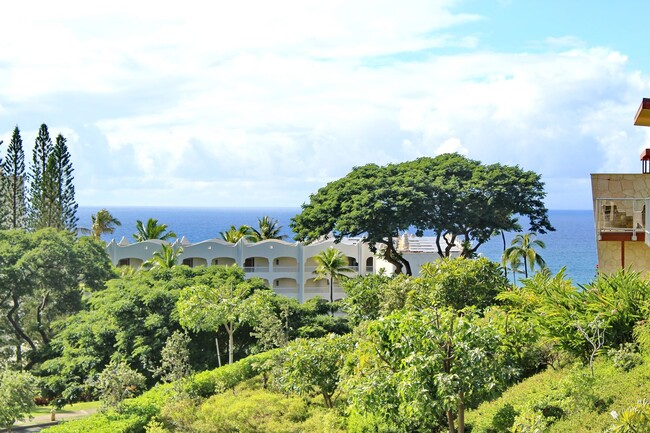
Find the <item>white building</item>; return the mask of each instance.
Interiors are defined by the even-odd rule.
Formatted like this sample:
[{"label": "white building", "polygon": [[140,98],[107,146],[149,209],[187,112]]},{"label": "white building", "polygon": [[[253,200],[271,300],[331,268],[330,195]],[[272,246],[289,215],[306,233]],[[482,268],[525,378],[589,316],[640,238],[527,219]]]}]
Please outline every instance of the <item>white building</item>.
[{"label": "white building", "polygon": [[[192,244],[184,237],[174,242],[173,246],[184,248],[178,259],[187,266],[237,265],[242,267],[248,276],[263,278],[276,293],[294,298],[303,302],[315,297],[329,298],[329,283],[324,279],[316,281],[314,272],[317,266],[315,258],[318,254],[329,247],[333,247],[342,252],[348,259],[348,266],[354,270],[357,275],[367,275],[384,271],[391,274],[394,270],[394,266],[373,254],[361,238],[345,238],[339,244],[330,239],[311,244],[293,243],[280,240],[267,240],[255,243],[250,243],[243,239],[234,244],[218,239],[212,239]],[[114,265],[138,267],[151,258],[153,253],[161,248],[166,241],[152,240],[130,244],[123,238],[118,244],[113,239],[107,246],[107,251]],[[397,249],[411,265],[413,274],[417,276],[423,263],[432,262],[438,258],[435,238],[419,237],[403,235],[399,240]],[[344,295],[342,288],[334,284],[334,299],[341,299]],[[460,249],[456,246],[452,251],[453,256],[460,255]]]}]

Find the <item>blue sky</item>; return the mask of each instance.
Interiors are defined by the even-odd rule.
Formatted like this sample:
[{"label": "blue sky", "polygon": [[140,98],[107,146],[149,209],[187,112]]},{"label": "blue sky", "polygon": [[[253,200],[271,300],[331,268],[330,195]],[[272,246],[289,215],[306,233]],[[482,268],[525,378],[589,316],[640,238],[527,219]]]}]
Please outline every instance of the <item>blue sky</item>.
[{"label": "blue sky", "polygon": [[0,134],[2,155],[16,123],[21,129],[28,161],[39,124],[47,123],[53,136],[60,133],[67,137],[74,162],[78,203],[90,206],[298,206],[321,186],[346,174],[353,167],[371,162],[383,164],[456,151],[487,163],[516,164],[543,174],[549,209],[587,209],[591,207],[590,172],[639,172],[639,150],[650,146],[649,129],[631,125],[641,98],[650,96],[650,59],[648,55],[650,2],[473,0],[332,1],[217,2],[115,1],[102,5],[79,1],[27,1],[4,6],[0,32]]}]

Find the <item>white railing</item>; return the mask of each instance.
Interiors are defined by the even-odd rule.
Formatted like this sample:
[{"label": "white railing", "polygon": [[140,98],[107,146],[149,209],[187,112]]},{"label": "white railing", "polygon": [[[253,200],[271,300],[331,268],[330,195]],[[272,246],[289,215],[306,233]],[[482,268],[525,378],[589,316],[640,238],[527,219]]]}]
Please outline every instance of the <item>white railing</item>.
[{"label": "white railing", "polygon": [[245,267],[243,268],[245,272],[269,272],[269,266],[254,266],[250,267]]},{"label": "white railing", "polygon": [[[601,239],[603,233],[630,233],[632,240],[637,240],[637,233],[644,232],[647,234],[647,228],[650,227],[647,221],[648,217],[646,209],[650,204],[650,199],[644,198],[599,198],[595,200],[595,214],[596,230],[598,234],[598,238]],[[648,242],[648,236],[646,236],[646,242]]]},{"label": "white railing", "polygon": [[273,271],[276,272],[297,272],[298,270],[297,264],[293,266],[273,266]]}]

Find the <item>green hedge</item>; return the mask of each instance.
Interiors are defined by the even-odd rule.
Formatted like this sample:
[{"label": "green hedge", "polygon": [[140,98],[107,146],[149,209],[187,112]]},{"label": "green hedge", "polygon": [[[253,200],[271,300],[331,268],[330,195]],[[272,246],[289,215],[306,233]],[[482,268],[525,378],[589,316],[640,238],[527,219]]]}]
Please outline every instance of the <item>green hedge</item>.
[{"label": "green hedge", "polygon": [[193,396],[206,398],[233,388],[240,383],[257,375],[264,369],[267,362],[273,359],[277,352],[277,349],[262,353],[250,356],[227,366],[195,374],[185,387],[185,391]]},{"label": "green hedge", "polygon": [[[143,433],[146,426],[152,418],[158,415],[163,407],[173,396],[173,387],[170,383],[156,386],[138,397],[125,401],[123,410],[119,413],[114,412],[102,413],[97,413],[81,419],[62,423],[42,431],[49,433]],[[194,374],[187,382],[185,389],[190,395],[205,398],[232,388],[238,384],[259,374],[267,363],[275,356],[276,350],[250,356],[234,363],[214,370]]]}]

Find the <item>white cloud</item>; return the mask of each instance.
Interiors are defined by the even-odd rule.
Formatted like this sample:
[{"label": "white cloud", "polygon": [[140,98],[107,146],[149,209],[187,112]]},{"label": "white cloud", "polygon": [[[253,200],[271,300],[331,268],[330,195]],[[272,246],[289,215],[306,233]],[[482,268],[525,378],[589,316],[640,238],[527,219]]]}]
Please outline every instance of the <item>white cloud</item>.
[{"label": "white cloud", "polygon": [[[483,51],[476,35],[460,31],[482,17],[458,11],[458,1],[413,0],[397,6],[395,2],[289,1],[275,2],[110,2],[96,5],[85,2],[21,2],[6,7],[7,24],[0,27],[0,39],[13,41],[0,52],[0,113],[30,130],[45,122],[66,132],[76,165],[79,202],[91,204],[153,204],[240,205],[249,203],[296,206],[326,182],[346,174],[352,166],[373,162],[381,164],[455,150],[485,162],[503,162],[542,172],[549,185],[579,185],[593,171],[637,170],[637,149],[647,144],[647,134],[630,126],[639,99],[650,87],[644,74],[629,70],[624,53],[591,46],[571,36],[544,40],[545,51],[526,53]],[[560,206],[566,195],[555,188],[549,198]],[[26,152],[34,141],[25,140]]]}]

